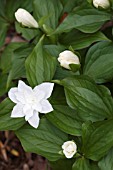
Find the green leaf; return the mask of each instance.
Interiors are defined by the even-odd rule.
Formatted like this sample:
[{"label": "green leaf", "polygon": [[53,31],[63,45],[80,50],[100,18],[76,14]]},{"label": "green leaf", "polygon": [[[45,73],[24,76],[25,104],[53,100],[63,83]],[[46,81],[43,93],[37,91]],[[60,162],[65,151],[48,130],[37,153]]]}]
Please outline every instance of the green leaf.
[{"label": "green leaf", "polygon": [[10,99],[6,98],[8,99],[6,99],[0,103],[0,130],[15,130],[19,128],[25,124],[24,118],[11,118],[11,112],[14,106],[14,103],[11,102]]},{"label": "green leaf", "polygon": [[[50,101],[52,105],[60,105],[58,104],[66,106],[67,105],[65,96],[64,89],[62,86],[55,84],[54,89],[52,93],[52,96],[50,97]],[[52,82],[56,83],[54,81],[54,80]]]},{"label": "green leaf", "polygon": [[113,148],[111,149],[110,150],[107,154],[107,155],[102,158],[99,162],[98,164],[100,168],[100,170],[112,170],[113,168],[113,159],[112,161],[113,155]]},{"label": "green leaf", "polygon": [[0,69],[2,70],[3,74],[8,73],[9,73],[10,69],[11,69],[12,61],[14,56],[13,55],[14,50],[15,50],[24,44],[26,44],[22,42],[16,43],[18,42],[13,42],[9,44],[4,50],[0,59]]},{"label": "green leaf", "polygon": [[59,166],[61,170],[72,170],[72,165],[74,161],[73,159],[61,159],[59,160],[54,162],[50,162],[50,164],[52,168],[52,170],[59,170]]},{"label": "green leaf", "polygon": [[52,123],[57,127],[66,133],[77,136],[80,136],[81,134],[81,130],[82,124],[81,120],[79,120],[78,116],[75,110],[72,109],[67,106],[60,105],[60,103],[59,101],[59,105],[53,105],[54,110],[53,111],[52,113],[48,113],[46,116],[51,122]]},{"label": "green leaf", "polygon": [[54,34],[58,34],[63,32],[67,32],[74,28],[75,28],[85,33],[93,33],[100,29],[103,24],[107,21],[110,20],[111,16],[110,14],[104,11],[100,11],[96,9],[89,5],[86,4],[78,8],[67,16],[64,20],[55,31],[55,32],[52,33]]},{"label": "green leaf", "polygon": [[18,4],[17,0],[9,0],[11,1],[7,0],[5,6],[5,14],[8,19],[8,21],[13,22],[15,18],[14,15],[14,14],[19,7],[19,2]]},{"label": "green leaf", "polygon": [[66,47],[62,45],[58,44],[58,45],[49,44],[51,45],[45,45],[44,47],[49,53],[57,58],[58,58],[59,54],[66,49]]},{"label": "green leaf", "polygon": [[71,45],[75,50],[79,50],[85,48],[89,46],[93,43],[99,41],[108,40],[110,41],[103,33],[99,32],[94,33],[90,34],[86,34],[74,29],[71,32],[63,34],[60,37],[60,42],[68,47]]},{"label": "green leaf", "polygon": [[[33,10],[32,3],[34,3],[30,0],[26,0],[22,1],[24,0],[19,0],[18,4],[19,3],[20,3],[20,7],[29,11],[30,12],[34,11]],[[14,0],[14,1],[15,1],[16,0]]]},{"label": "green leaf", "polygon": [[[89,130],[90,131],[86,133],[85,140],[86,138],[85,145],[83,142],[83,147],[82,149],[85,156],[85,157],[90,159],[94,161],[98,161],[100,159],[104,156],[106,155],[106,154],[113,145],[113,119],[109,120],[105,120],[98,123],[94,123],[93,128],[93,130]],[[92,125],[87,128],[91,129],[90,128],[92,129]]]},{"label": "green leaf", "polygon": [[0,48],[4,43],[5,39],[8,28],[9,24],[8,26],[8,23],[4,22],[0,19]]},{"label": "green leaf", "polygon": [[101,87],[96,85],[93,81],[91,81],[89,77],[81,76],[72,76],[74,77],[66,78],[60,82],[64,86],[66,98],[68,105],[72,108],[78,111],[79,115],[80,118],[86,121],[87,120],[96,121],[103,120],[107,117],[109,117],[113,116],[113,100],[111,96],[110,91],[106,88],[102,86]]},{"label": "green leaf", "polygon": [[76,72],[80,69],[81,65],[79,64],[69,64],[69,68],[70,67],[72,72]]},{"label": "green leaf", "polygon": [[63,156],[59,154],[59,150],[60,152],[62,149],[61,147],[64,142],[68,140],[68,135],[64,133],[58,129],[53,126],[49,121],[44,118],[43,117],[40,121],[40,123],[38,129],[34,129],[34,128],[28,125],[28,126],[26,125],[21,128],[18,130],[16,132],[17,137],[19,138],[21,142],[23,147],[24,147],[25,151],[40,154],[45,157],[49,160],[51,161],[55,161],[63,157]]},{"label": "green leaf", "polygon": [[7,88],[9,88],[10,84],[13,79],[17,79],[21,77],[25,78],[26,77],[25,68],[25,61],[28,56],[31,52],[33,48],[33,45],[30,45],[25,43],[24,45],[17,49],[13,52],[14,57],[12,59],[11,65],[12,64],[11,68],[9,72],[7,83]]},{"label": "green leaf", "polygon": [[23,8],[29,11],[30,13],[32,10],[32,1],[30,0],[23,0],[25,1],[21,0],[17,1],[19,0],[6,0],[5,9],[5,14],[9,22],[10,20],[11,24],[15,19],[15,18],[14,14],[19,7]]},{"label": "green leaf", "polygon": [[7,91],[6,89],[7,77],[8,77],[7,74],[1,74],[0,72],[0,96],[4,95]]},{"label": "green leaf", "polygon": [[38,29],[33,29],[24,27],[20,27],[22,26],[17,22],[16,21],[15,25],[17,33],[22,34],[21,36],[27,40],[29,41],[35,37],[37,38],[38,36],[40,38],[42,34],[40,30]]},{"label": "green leaf", "polygon": [[73,165],[72,170],[91,170],[91,166],[90,165],[89,160],[88,160],[83,157],[81,158],[78,159],[78,161],[77,159]]},{"label": "green leaf", "polygon": [[93,162],[91,165],[91,170],[101,170],[98,166],[96,162]]},{"label": "green leaf", "polygon": [[46,25],[54,29],[55,29],[58,24],[58,21],[61,14],[61,12],[63,8],[61,3],[60,0],[54,1],[56,0],[48,0],[50,1],[44,0],[34,0],[33,4],[34,6],[33,5],[34,10],[34,14],[38,22],[42,17],[47,17],[48,15],[48,18],[45,23],[45,25]]},{"label": "green leaf", "polygon": [[84,74],[89,76],[93,78],[97,83],[103,83],[108,81],[112,79],[113,77],[113,55],[112,57],[113,49],[113,43],[111,42],[100,42],[96,44],[91,47],[88,52],[86,56],[85,64],[84,69]]},{"label": "green leaf", "polygon": [[89,139],[91,132],[92,134],[95,128],[94,127],[94,126],[91,121],[86,121],[88,122],[83,123],[82,128],[82,144],[83,142],[82,146],[83,150],[87,144],[88,141],[89,143]]},{"label": "green leaf", "polygon": [[65,69],[59,65],[57,67],[56,73],[55,71],[54,79],[60,79],[60,80],[65,78],[68,77],[75,75],[79,75],[79,72],[73,73],[73,72],[66,69]]},{"label": "green leaf", "polygon": [[0,0],[0,17],[5,17],[5,4],[6,2],[2,0]]},{"label": "green leaf", "polygon": [[46,51],[45,49],[44,51],[43,44],[43,36],[35,47],[32,52],[27,59],[25,64],[26,68],[26,72],[27,78],[31,86],[36,86],[38,84],[42,83],[44,81],[51,81],[54,75],[56,68],[56,58],[52,56],[51,55],[51,54]]},{"label": "green leaf", "polygon": [[[70,0],[72,1],[68,0],[65,2],[63,3],[65,3],[64,7],[63,12],[67,12],[68,13],[72,11],[72,9],[79,5],[80,5],[85,1],[83,0]],[[62,1],[64,0],[60,0]]]}]

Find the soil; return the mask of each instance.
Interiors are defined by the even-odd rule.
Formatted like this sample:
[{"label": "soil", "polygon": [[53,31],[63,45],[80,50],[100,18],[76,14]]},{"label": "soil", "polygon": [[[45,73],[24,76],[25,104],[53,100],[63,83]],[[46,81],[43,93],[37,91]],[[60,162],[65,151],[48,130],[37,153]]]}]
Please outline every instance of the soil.
[{"label": "soil", "polygon": [[15,136],[13,132],[6,131],[4,132],[0,132],[0,170],[46,170],[48,167],[48,170],[51,170],[46,159],[38,155],[31,153],[25,153],[19,141],[16,136]]}]

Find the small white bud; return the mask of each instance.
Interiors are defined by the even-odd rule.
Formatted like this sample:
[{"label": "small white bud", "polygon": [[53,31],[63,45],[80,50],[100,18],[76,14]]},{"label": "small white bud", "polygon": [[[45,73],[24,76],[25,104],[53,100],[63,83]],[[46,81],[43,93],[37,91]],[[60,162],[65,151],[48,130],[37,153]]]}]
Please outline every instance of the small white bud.
[{"label": "small white bud", "polygon": [[72,158],[77,151],[77,146],[75,142],[71,141],[66,141],[68,142],[64,142],[64,144],[62,146],[63,152],[66,157],[66,158],[70,159],[68,158]]},{"label": "small white bud", "polygon": [[108,0],[93,0],[93,5],[97,8],[101,7],[102,8],[106,9],[110,7],[110,1]]},{"label": "small white bud", "polygon": [[58,61],[59,61],[61,66],[67,69],[71,70],[71,69],[69,65],[70,64],[80,64],[80,62],[78,56],[73,53],[72,51],[66,50],[64,51],[59,54]]},{"label": "small white bud", "polygon": [[31,14],[27,11],[24,9],[20,8],[15,12],[15,16],[16,20],[24,26],[31,28],[38,28],[39,26],[37,22]]}]

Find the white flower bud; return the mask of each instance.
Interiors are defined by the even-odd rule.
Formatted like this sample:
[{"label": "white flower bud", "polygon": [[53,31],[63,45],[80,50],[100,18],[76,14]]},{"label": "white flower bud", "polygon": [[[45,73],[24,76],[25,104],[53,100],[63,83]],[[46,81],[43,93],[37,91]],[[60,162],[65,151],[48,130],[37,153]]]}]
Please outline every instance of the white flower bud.
[{"label": "white flower bud", "polygon": [[24,26],[31,28],[38,28],[39,26],[37,22],[31,14],[27,11],[25,9],[19,8],[15,13],[16,20]]},{"label": "white flower bud", "polygon": [[76,146],[75,142],[71,141],[66,141],[68,142],[64,142],[64,144],[62,146],[63,152],[67,159],[68,157],[68,159],[71,158],[72,158],[77,151],[77,144]]},{"label": "white flower bud", "polygon": [[93,5],[97,8],[101,7],[102,8],[106,9],[110,7],[110,1],[108,0],[93,0]]},{"label": "white flower bud", "polygon": [[71,67],[70,69],[69,64],[80,64],[80,62],[78,56],[76,55],[72,52],[68,50],[66,50],[64,51],[59,54],[58,61],[59,61],[61,66],[67,69],[71,70]]}]

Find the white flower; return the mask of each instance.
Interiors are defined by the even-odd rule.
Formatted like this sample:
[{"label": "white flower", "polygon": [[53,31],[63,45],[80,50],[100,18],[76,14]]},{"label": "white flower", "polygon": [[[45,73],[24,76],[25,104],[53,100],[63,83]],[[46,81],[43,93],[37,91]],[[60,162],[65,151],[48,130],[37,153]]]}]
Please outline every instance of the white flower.
[{"label": "white flower", "polygon": [[11,88],[9,92],[8,93],[9,98],[16,104],[13,109],[11,115],[11,117],[15,118],[20,117],[24,117],[25,115],[25,120],[29,122],[29,124],[35,128],[37,128],[38,127],[40,118],[39,117],[39,112],[42,113],[47,113],[53,111],[53,109],[51,105],[47,99],[50,97],[54,86],[54,83],[43,83],[37,86],[33,89],[29,86],[24,83],[24,82],[20,80],[18,84],[18,88]]},{"label": "white flower", "polygon": [[31,14],[27,11],[25,9],[19,8],[15,13],[16,20],[24,26],[26,26],[30,28],[38,28],[39,26],[37,22]]},{"label": "white flower", "polygon": [[96,8],[101,7],[105,9],[106,9],[110,7],[110,3],[109,0],[93,0],[93,4]]},{"label": "white flower", "polygon": [[76,146],[75,142],[71,141],[66,141],[68,142],[64,142],[64,144],[62,146],[63,151],[64,155],[68,158],[72,158],[77,151],[77,144]]},{"label": "white flower", "polygon": [[61,66],[67,69],[71,70],[71,67],[70,69],[69,64],[80,64],[80,62],[78,56],[76,55],[72,52],[68,50],[66,50],[64,51],[59,54],[58,61],[59,61]]}]

